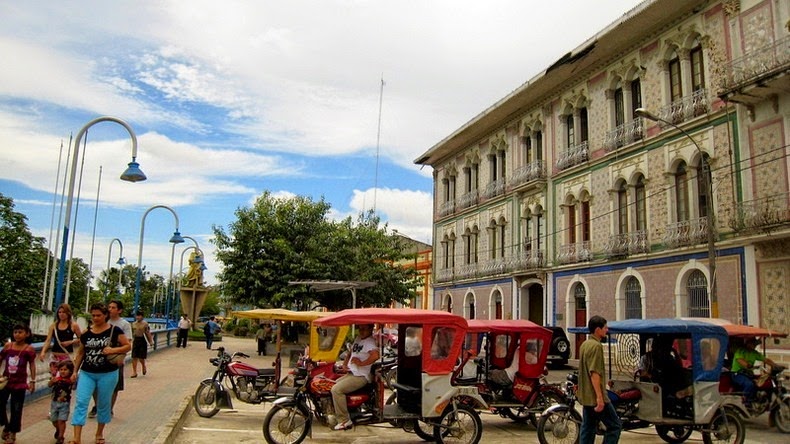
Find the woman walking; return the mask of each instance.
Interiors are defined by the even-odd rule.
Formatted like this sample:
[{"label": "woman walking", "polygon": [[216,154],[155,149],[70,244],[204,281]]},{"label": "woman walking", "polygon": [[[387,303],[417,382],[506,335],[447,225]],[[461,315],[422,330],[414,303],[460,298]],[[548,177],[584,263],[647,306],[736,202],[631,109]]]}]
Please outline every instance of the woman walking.
[{"label": "woman walking", "polygon": [[50,327],[46,339],[39,355],[39,359],[42,363],[45,358],[47,351],[51,349],[52,358],[50,364],[50,372],[52,376],[56,375],[59,363],[63,361],[72,359],[71,354],[74,350],[74,345],[78,346],[81,333],[80,327],[73,319],[73,314],[69,304],[63,303],[58,308],[55,321]]},{"label": "woman walking", "polygon": [[[16,434],[21,431],[21,422],[26,390],[33,392],[35,388],[36,371],[35,364],[35,351],[30,344],[31,330],[27,325],[18,324],[13,327],[13,340],[5,344],[0,354],[0,364],[3,368],[2,375],[8,378],[7,384],[0,392],[0,426],[2,426],[2,439],[5,444],[12,444],[16,442]],[[6,413],[6,408],[10,397],[10,419]]]},{"label": "woman walking", "polygon": [[75,371],[71,379],[79,382],[76,389],[76,400],[73,415],[72,424],[74,428],[73,439],[69,444],[80,444],[82,429],[86,422],[88,406],[94,390],[97,392],[97,417],[98,423],[95,440],[96,444],[105,444],[104,431],[105,425],[111,421],[111,399],[118,380],[118,365],[113,363],[108,359],[108,355],[115,354],[126,354],[131,348],[129,340],[120,327],[115,327],[108,323],[109,311],[103,303],[96,303],[91,306],[91,314],[92,324],[80,338],[82,346],[78,349],[75,359]]}]

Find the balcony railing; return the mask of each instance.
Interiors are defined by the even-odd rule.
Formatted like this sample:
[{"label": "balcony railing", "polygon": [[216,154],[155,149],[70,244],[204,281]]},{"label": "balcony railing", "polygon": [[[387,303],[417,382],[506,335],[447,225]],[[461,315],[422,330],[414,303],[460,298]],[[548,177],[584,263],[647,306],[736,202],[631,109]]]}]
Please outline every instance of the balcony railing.
[{"label": "balcony railing", "polygon": [[546,170],[545,161],[541,160],[537,160],[519,168],[514,171],[510,179],[509,184],[513,187],[538,179],[542,179],[546,177]]},{"label": "balcony railing", "polygon": [[785,70],[790,62],[790,36],[786,36],[770,45],[747,53],[740,57],[731,61],[723,66],[725,75],[722,87],[726,91],[732,90],[755,81],[761,77],[772,72]]},{"label": "balcony railing", "polygon": [[585,241],[577,243],[562,245],[559,249],[556,259],[558,264],[568,264],[588,261],[592,259],[591,242],[589,241]]},{"label": "balcony railing", "polygon": [[666,226],[666,232],[663,239],[664,244],[669,248],[675,248],[699,244],[707,241],[708,237],[707,216],[701,218],[673,223]]},{"label": "balcony railing", "polygon": [[436,279],[437,282],[445,282],[452,281],[454,276],[454,269],[452,268],[443,268],[437,270],[437,274]]},{"label": "balcony railing", "polygon": [[541,268],[544,268],[546,264],[545,255],[545,250],[530,250],[520,252],[512,258],[513,265],[510,267],[514,270],[529,270]]},{"label": "balcony railing", "polygon": [[[701,115],[707,113],[710,108],[710,98],[708,97],[707,90],[703,88],[696,91],[690,95],[681,98],[675,101],[670,104],[659,109],[658,116],[662,119],[677,124]],[[670,125],[659,121],[659,124],[662,128]]]},{"label": "balcony railing", "polygon": [[610,131],[605,134],[604,143],[604,148],[606,152],[611,152],[643,138],[643,119],[639,117],[631,121],[623,124]]},{"label": "balcony railing", "polygon": [[477,189],[469,192],[462,194],[457,201],[457,209],[463,209],[468,208],[477,204],[479,199],[479,195]]},{"label": "balcony railing", "polygon": [[750,231],[767,230],[790,222],[790,206],[787,204],[790,197],[787,192],[736,204],[735,215],[731,215],[728,222],[730,227],[737,231]]},{"label": "balcony railing", "polygon": [[477,276],[479,267],[477,263],[470,263],[472,264],[467,264],[459,266],[459,271],[456,276],[461,279],[470,278]]},{"label": "balcony railing", "polygon": [[580,164],[589,160],[589,142],[585,141],[580,144],[573,146],[567,150],[560,153],[556,163],[557,170],[563,170]]},{"label": "balcony railing", "polygon": [[439,208],[438,212],[440,217],[446,216],[451,214],[455,212],[455,208],[456,204],[454,199],[452,199],[442,203],[439,207]]},{"label": "balcony railing", "polygon": [[479,275],[483,276],[487,276],[506,273],[508,270],[507,264],[504,258],[496,258],[487,260],[480,264],[478,269]]},{"label": "balcony railing", "polygon": [[488,199],[505,193],[505,180],[506,179],[502,178],[497,180],[493,181],[486,185],[485,189],[483,191],[483,198]]},{"label": "balcony railing", "polygon": [[647,241],[647,234],[645,230],[637,231],[609,236],[609,240],[605,248],[605,254],[610,257],[623,256],[649,252],[649,247]]}]

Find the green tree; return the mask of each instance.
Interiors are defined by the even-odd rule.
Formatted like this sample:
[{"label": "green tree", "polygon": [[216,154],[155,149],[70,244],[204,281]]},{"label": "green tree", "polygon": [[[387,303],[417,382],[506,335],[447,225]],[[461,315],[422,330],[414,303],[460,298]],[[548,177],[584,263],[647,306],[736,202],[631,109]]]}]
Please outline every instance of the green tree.
[{"label": "green tree", "polygon": [[218,291],[214,288],[210,288],[207,296],[203,306],[200,313],[201,316],[205,316],[218,315],[220,312],[220,300]]},{"label": "green tree", "polygon": [[27,225],[27,217],[15,211],[13,199],[0,193],[0,283],[0,334],[2,338],[9,337],[14,324],[19,322],[28,323],[31,313],[41,305],[45,271],[49,254],[45,247],[43,238],[33,236]]},{"label": "green tree", "polygon": [[415,270],[398,266],[398,261],[406,258],[399,236],[388,234],[386,225],[382,226],[379,218],[372,213],[360,215],[355,222],[350,218],[334,223],[326,220],[330,207],[323,199],[317,203],[303,196],[286,199],[274,198],[267,192],[258,198],[252,208],[241,208],[236,211],[237,220],[231,224],[227,232],[221,227],[214,226],[217,259],[223,263],[223,270],[219,277],[223,285],[224,297],[238,304],[266,307],[290,307],[296,305],[304,309],[313,299],[331,308],[351,307],[351,297],[347,292],[308,293],[304,287],[288,285],[293,280],[340,280],[373,281],[377,283],[376,287],[358,291],[358,306],[387,305],[393,300],[402,301],[412,296],[417,284]]}]

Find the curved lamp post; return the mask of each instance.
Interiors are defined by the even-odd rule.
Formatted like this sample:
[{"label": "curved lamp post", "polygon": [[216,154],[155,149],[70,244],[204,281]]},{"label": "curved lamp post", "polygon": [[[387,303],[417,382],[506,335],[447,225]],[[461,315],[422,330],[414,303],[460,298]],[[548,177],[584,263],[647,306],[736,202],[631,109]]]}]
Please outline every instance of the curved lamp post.
[{"label": "curved lamp post", "polygon": [[706,199],[708,203],[707,228],[708,258],[711,278],[710,291],[711,317],[715,318],[719,318],[719,312],[717,292],[716,271],[715,236],[715,218],[713,196],[712,174],[710,167],[709,162],[705,160],[703,151],[694,138],[686,131],[677,125],[652,113],[644,108],[638,108],[633,112],[636,116],[663,123],[676,129],[692,142],[700,157],[700,163],[707,185],[704,191]]},{"label": "curved lamp post", "polygon": [[114,117],[104,116],[92,120],[85,125],[77,134],[74,140],[71,169],[69,179],[68,194],[63,229],[63,235],[56,287],[56,291],[53,308],[57,308],[63,300],[65,277],[65,267],[70,229],[71,212],[74,194],[76,176],[81,140],[89,128],[93,125],[100,122],[109,121],[117,123],[124,127],[129,133],[132,143],[132,159],[127,168],[120,177],[123,181],[136,182],[143,181],[147,179],[144,173],[140,170],[139,165],[136,161],[137,153],[137,139],[135,134],[129,125],[124,121]]},{"label": "curved lamp post", "polygon": [[142,274],[142,257],[144,237],[145,221],[148,214],[153,210],[159,208],[164,208],[171,212],[175,219],[175,232],[168,242],[175,244],[183,243],[184,240],[179,231],[179,220],[175,211],[171,208],[165,205],[155,205],[147,210],[144,214],[142,218],[140,235],[136,278],[135,285],[135,298],[132,313],[136,313],[139,309],[140,293],[140,289]]},{"label": "curved lamp post", "polygon": [[118,260],[116,263],[119,267],[119,281],[118,286],[121,287],[122,283],[122,267],[125,263],[123,255],[123,245],[120,239],[116,238],[111,240],[109,245],[107,263],[107,278],[108,276],[104,298],[106,303],[109,293],[109,284],[110,262],[111,255],[113,244],[117,241],[118,245],[119,243],[120,251]]}]

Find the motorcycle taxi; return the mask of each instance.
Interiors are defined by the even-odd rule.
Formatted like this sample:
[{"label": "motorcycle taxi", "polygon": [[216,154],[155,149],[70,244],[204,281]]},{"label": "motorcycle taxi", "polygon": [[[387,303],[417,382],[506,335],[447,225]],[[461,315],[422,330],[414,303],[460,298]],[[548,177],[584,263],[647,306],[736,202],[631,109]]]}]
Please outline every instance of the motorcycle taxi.
[{"label": "motorcycle taxi", "polygon": [[[257,368],[237,359],[250,357],[238,351],[232,355],[228,354],[223,347],[218,347],[218,356],[208,359],[216,368],[212,377],[205,379],[200,382],[193,398],[193,405],[197,414],[202,417],[213,417],[222,409],[233,409],[231,393],[240,401],[255,404],[273,401],[279,397],[280,387],[286,380],[282,375],[282,346],[281,335],[283,322],[310,322],[332,313],[327,312],[305,311],[294,311],[282,309],[258,309],[234,312],[233,317],[275,321],[280,326],[276,330],[276,353],[272,368]],[[315,360],[334,359],[343,343],[334,344],[334,336],[345,336],[347,329],[323,329],[321,335],[317,334],[311,336],[311,349],[315,351]],[[331,361],[322,367],[328,371],[332,370]]]},{"label": "motorcycle taxi", "polygon": [[[457,385],[468,385],[476,387],[480,395],[486,402],[486,408],[503,417],[507,417],[517,422],[530,421],[536,427],[538,416],[549,406],[562,402],[563,394],[557,385],[549,384],[546,379],[547,372],[546,363],[552,337],[552,331],[527,320],[469,320],[468,325],[464,359],[454,374],[453,383]],[[469,370],[468,361],[474,364],[473,374]]]},{"label": "motorcycle taxi", "polygon": [[[721,373],[720,392],[725,396],[734,396],[733,402],[745,419],[755,418],[765,413],[769,413],[769,425],[775,425],[782,433],[790,433],[790,377],[785,373],[786,368],[778,365],[771,367],[766,363],[764,365],[755,367],[751,374],[757,388],[757,393],[754,399],[745,400],[743,393],[739,391],[733,383],[733,375],[728,364]],[[732,364],[735,351],[739,348],[745,346],[746,341],[755,338],[761,340],[764,351],[767,338],[787,338],[787,334],[762,328],[750,326],[733,324],[725,320],[719,319],[701,318],[702,322],[714,323],[724,328],[729,336],[729,345],[727,355],[727,363]]]},{"label": "motorcycle taxi", "polygon": [[[607,367],[609,386],[608,394],[622,420],[624,431],[655,425],[658,434],[665,442],[676,443],[687,441],[693,430],[701,432],[704,444],[716,442],[740,444],[745,440],[745,429],[737,404],[733,402],[733,397],[722,396],[719,391],[719,380],[728,344],[728,335],[723,327],[704,322],[676,319],[652,319],[616,321],[608,323],[609,330],[604,352],[608,357]],[[582,418],[573,405],[559,404],[548,408],[542,415],[538,425],[538,437],[541,443],[578,442]],[[651,375],[665,374],[652,380],[639,376],[639,369],[659,348],[659,344],[672,345],[665,351],[673,356],[659,361],[672,364],[672,369],[654,370]],[[571,333],[587,333],[586,328],[570,328]]]},{"label": "motorcycle taxi", "polygon": [[[481,406],[486,405],[474,387],[456,386],[452,384],[452,373],[460,355],[467,324],[465,318],[442,311],[411,309],[365,308],[344,310],[314,321],[313,328],[339,327],[360,324],[398,324],[397,375],[391,384],[396,394],[396,403],[385,404],[387,386],[381,363],[372,366],[373,382],[360,390],[347,394],[347,403],[353,425],[388,423],[402,424],[404,429],[417,431],[422,439],[446,443],[477,444],[482,437],[482,424],[478,412],[467,404],[473,400]],[[307,367],[296,380],[295,392],[282,397],[274,402],[263,423],[264,438],[269,444],[300,443],[311,433],[314,420],[331,427],[336,420],[330,391],[335,382],[328,377],[315,377],[311,371],[315,363],[308,359]],[[418,421],[433,431],[433,436],[422,436],[424,428],[414,427]]]}]

